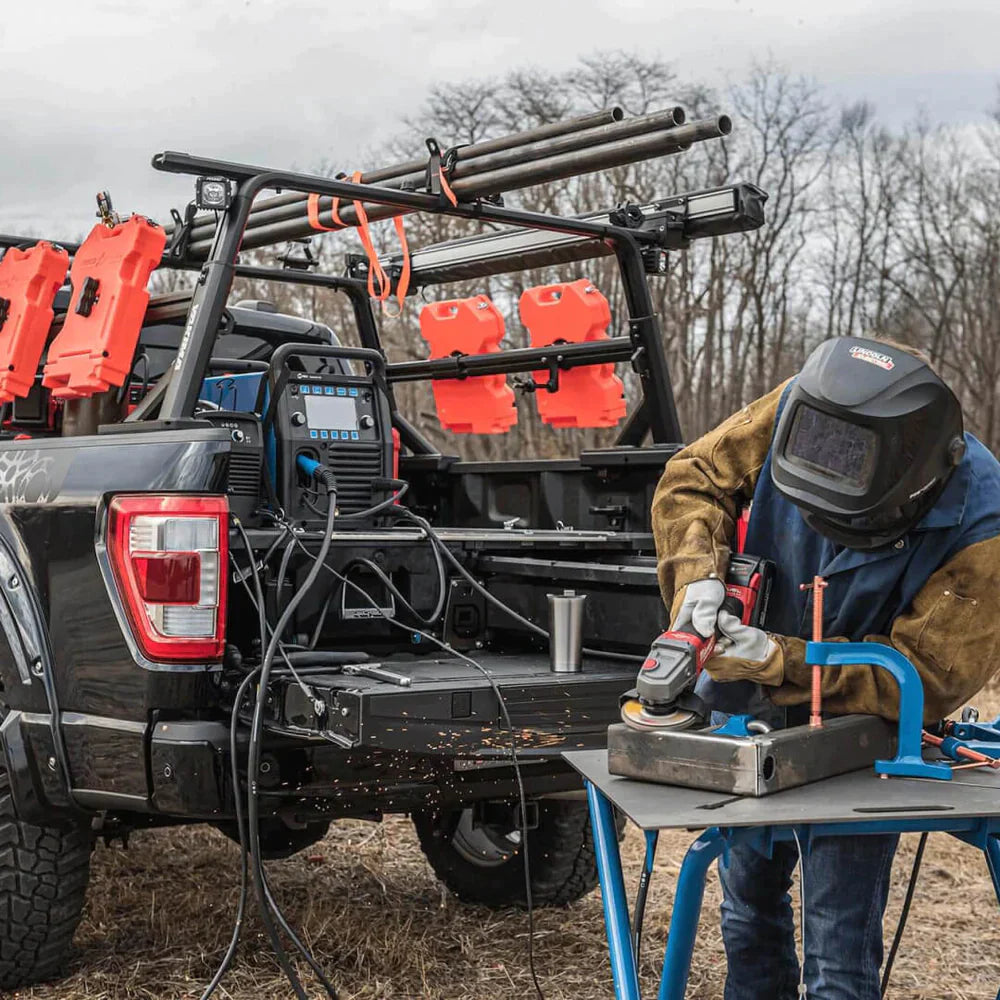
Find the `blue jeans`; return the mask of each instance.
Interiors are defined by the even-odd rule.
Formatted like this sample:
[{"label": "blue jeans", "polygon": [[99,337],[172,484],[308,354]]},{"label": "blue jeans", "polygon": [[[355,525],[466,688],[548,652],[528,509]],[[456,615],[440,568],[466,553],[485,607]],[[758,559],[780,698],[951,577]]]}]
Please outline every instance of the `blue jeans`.
[{"label": "blue jeans", "polygon": [[[882,922],[898,835],[860,835],[818,838],[805,849],[804,869],[805,931],[805,980],[808,1000],[878,1000],[880,969],[883,955]],[[800,972],[794,937],[799,920],[798,907],[793,911],[789,890],[799,854],[794,841],[775,844],[771,859],[751,847],[741,846],[730,850],[728,865],[720,858],[719,872],[723,890],[722,929],[728,964],[724,1000],[796,1000]]]}]

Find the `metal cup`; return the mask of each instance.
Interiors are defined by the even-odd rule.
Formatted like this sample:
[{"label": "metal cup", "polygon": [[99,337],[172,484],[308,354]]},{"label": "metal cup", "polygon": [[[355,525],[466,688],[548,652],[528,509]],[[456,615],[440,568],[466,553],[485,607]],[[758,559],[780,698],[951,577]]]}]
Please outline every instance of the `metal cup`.
[{"label": "metal cup", "polygon": [[549,626],[550,670],[557,672],[581,672],[583,608],[587,595],[577,595],[573,590],[566,590],[561,594],[547,594],[549,609]]}]

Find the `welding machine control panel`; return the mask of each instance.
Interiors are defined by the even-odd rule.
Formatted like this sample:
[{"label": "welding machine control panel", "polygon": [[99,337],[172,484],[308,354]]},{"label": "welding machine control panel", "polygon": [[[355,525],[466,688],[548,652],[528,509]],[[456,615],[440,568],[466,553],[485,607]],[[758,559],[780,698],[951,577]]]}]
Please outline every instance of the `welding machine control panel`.
[{"label": "welding machine control panel", "polygon": [[328,376],[303,374],[290,380],[287,389],[287,399],[291,437],[298,442],[376,442],[381,440],[376,399],[370,379],[349,377],[342,375]]}]

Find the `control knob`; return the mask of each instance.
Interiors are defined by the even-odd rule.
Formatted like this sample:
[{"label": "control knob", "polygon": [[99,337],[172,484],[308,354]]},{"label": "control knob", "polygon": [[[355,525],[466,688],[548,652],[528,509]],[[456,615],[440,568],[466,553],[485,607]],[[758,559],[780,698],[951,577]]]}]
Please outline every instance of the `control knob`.
[{"label": "control knob", "polygon": [[306,422],[306,415],[301,411],[293,411],[290,418],[293,426],[303,426]]}]

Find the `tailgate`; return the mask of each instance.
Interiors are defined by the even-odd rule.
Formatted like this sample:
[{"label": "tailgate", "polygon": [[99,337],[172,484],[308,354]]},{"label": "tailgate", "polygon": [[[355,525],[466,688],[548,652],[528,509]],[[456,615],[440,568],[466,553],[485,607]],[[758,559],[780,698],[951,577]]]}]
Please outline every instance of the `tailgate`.
[{"label": "tailgate", "polygon": [[[291,679],[276,681],[276,703],[280,708],[280,729],[323,733],[347,748],[366,748],[461,756],[509,756],[512,737],[496,695],[486,675],[464,660],[443,656],[417,659],[379,661],[378,666],[399,676],[399,682],[335,672],[308,675],[306,681],[326,708],[321,719],[300,686]],[[618,698],[633,683],[637,664],[588,657],[580,674],[552,673],[545,655],[478,653],[474,659],[487,671],[501,693],[515,731],[519,752],[529,756],[552,756],[568,749],[604,747],[608,725],[619,720]]]}]

